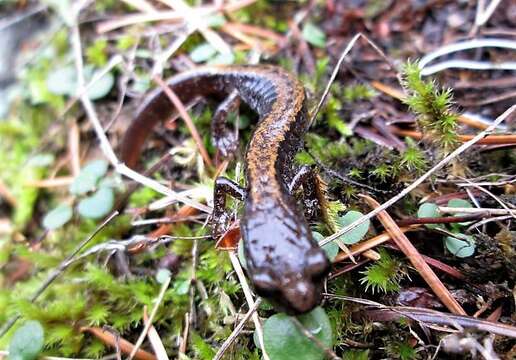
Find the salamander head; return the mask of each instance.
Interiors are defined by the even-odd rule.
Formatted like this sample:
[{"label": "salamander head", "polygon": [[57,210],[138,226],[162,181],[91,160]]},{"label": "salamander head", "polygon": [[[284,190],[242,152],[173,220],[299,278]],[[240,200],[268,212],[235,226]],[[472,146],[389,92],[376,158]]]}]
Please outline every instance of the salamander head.
[{"label": "salamander head", "polygon": [[252,283],[256,292],[271,302],[277,310],[285,312],[292,315],[306,313],[319,304],[321,300],[324,280],[330,269],[330,264],[324,252],[315,241],[303,217],[296,219],[295,223],[289,222],[287,218],[269,217],[266,222],[255,223],[247,221],[242,226],[248,270]]},{"label": "salamander head", "polygon": [[[256,269],[252,274],[251,279],[255,289],[258,294],[266,298],[274,305],[277,310],[285,312],[292,315],[305,313],[311,310],[319,304],[321,300],[324,280],[329,270],[329,263],[324,253],[315,248],[310,250],[303,262],[304,264],[304,269],[298,272],[284,271],[280,269],[264,268]],[[288,267],[293,264],[283,264]]]}]

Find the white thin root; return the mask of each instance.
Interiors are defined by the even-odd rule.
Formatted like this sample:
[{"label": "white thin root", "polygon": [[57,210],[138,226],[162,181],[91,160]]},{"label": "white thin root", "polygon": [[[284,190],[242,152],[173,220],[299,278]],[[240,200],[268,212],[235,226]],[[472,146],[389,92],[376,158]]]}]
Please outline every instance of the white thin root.
[{"label": "white thin root", "polygon": [[443,46],[436,50],[424,56],[419,62],[422,76],[430,75],[448,68],[464,68],[474,70],[493,70],[497,69],[510,70],[516,70],[516,62],[505,62],[499,63],[475,61],[471,60],[450,60],[435,64],[436,65],[426,66],[435,59],[445,55],[465,50],[488,47],[503,48],[512,50],[516,50],[516,41],[496,38],[476,39],[454,43]]}]

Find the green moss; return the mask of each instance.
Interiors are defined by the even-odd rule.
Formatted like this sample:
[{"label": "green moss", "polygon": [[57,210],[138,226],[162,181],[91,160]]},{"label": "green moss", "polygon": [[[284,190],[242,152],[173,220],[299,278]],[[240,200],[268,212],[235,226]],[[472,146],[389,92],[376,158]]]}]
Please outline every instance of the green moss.
[{"label": "green moss", "polygon": [[379,292],[391,292],[399,290],[399,281],[405,276],[405,272],[400,262],[389,254],[386,250],[380,249],[379,251],[381,258],[361,273],[365,276],[359,281],[363,284],[365,284],[366,290],[371,290],[372,293]]},{"label": "green moss", "polygon": [[417,62],[407,62],[403,69],[403,82],[404,88],[408,95],[405,102],[409,107],[417,116],[417,121],[421,130],[430,141],[445,154],[453,150],[458,144],[458,140],[456,132],[457,128],[457,116],[451,111],[452,103],[452,93],[451,89],[439,89],[435,81],[426,81],[422,79],[420,70]]}]

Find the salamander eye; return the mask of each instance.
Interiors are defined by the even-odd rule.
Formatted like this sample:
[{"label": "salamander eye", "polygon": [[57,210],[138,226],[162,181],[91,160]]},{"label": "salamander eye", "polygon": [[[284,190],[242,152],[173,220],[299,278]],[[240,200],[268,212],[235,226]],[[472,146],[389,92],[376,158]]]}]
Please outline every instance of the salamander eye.
[{"label": "salamander eye", "polygon": [[310,276],[314,278],[323,277],[328,273],[330,266],[329,262],[324,252],[319,248],[314,248],[309,250],[306,256],[305,267],[305,273]]},{"label": "salamander eye", "polygon": [[252,275],[252,281],[256,291],[261,295],[264,296],[270,295],[278,290],[278,284],[270,275],[270,274],[264,271],[258,271]]}]

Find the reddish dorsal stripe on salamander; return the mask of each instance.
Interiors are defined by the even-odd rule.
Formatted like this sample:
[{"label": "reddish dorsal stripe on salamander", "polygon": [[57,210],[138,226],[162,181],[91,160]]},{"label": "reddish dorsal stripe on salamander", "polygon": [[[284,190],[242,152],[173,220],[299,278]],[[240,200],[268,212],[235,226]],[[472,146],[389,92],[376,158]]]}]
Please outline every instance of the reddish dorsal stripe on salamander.
[{"label": "reddish dorsal stripe on salamander", "polygon": [[[196,96],[225,96],[236,90],[240,98],[259,114],[260,119],[248,146],[246,156],[246,192],[241,194],[245,202],[244,212],[241,221],[241,230],[248,267],[248,273],[256,291],[273,302],[278,309],[292,313],[302,313],[310,310],[320,302],[323,282],[329,268],[329,263],[325,255],[313,238],[310,229],[289,190],[289,184],[293,177],[292,163],[294,156],[302,143],[302,137],[309,127],[306,113],[304,87],[295,77],[279,67],[269,66],[229,66],[225,67],[205,67],[181,73],[169,79],[167,83],[183,102],[188,102]],[[172,114],[174,107],[161,89],[157,89],[148,96],[140,107],[122,142],[121,151],[122,158],[131,168],[136,165],[145,140],[157,123],[165,120]],[[221,213],[220,209],[214,209],[214,215]],[[228,185],[221,181],[219,185]]]}]

